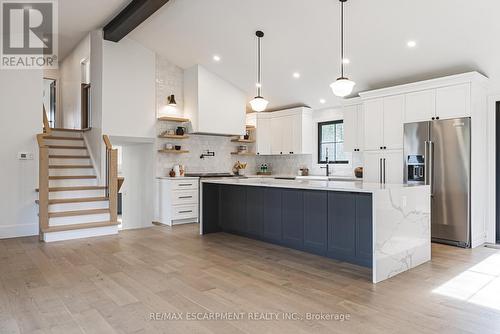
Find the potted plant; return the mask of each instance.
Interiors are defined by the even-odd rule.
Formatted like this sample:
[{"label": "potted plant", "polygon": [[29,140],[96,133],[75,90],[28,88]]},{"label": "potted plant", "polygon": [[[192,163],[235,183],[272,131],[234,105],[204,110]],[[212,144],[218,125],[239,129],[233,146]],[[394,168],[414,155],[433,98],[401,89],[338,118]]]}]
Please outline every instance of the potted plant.
[{"label": "potted plant", "polygon": [[237,174],[241,176],[245,175],[245,171],[247,166],[247,163],[242,163],[239,161],[238,161],[234,164],[233,168],[233,172],[234,170],[235,174]]}]

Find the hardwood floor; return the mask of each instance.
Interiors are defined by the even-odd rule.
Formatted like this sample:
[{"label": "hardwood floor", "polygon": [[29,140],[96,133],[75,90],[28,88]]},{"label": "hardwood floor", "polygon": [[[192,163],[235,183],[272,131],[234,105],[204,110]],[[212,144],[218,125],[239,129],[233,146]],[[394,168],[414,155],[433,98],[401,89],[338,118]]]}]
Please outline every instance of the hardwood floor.
[{"label": "hardwood floor", "polygon": [[[370,271],[364,268],[227,234],[214,234],[202,237],[197,234],[197,224],[171,227],[160,227],[122,232],[117,236],[105,237],[48,244],[39,243],[36,237],[0,240],[0,333],[294,333],[500,333],[500,250],[485,248],[467,250],[433,244],[433,261],[376,285],[370,282]],[[338,313],[351,315],[349,320],[282,320],[283,315],[298,316],[322,312],[326,314]],[[187,312],[200,312],[197,316],[208,316],[244,313],[243,320],[186,320]],[[279,320],[250,320],[248,312],[258,312],[260,317],[265,312],[276,312]],[[167,312],[180,312],[184,320],[166,320]],[[157,320],[151,320],[151,313],[157,313]]]}]

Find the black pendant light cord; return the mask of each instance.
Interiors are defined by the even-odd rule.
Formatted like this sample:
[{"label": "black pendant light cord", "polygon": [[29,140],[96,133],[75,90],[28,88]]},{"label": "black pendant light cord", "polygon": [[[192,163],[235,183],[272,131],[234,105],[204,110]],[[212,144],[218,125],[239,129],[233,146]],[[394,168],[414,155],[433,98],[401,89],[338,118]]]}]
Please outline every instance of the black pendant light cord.
[{"label": "black pendant light cord", "polygon": [[341,78],[344,78],[344,2],[347,0],[340,0],[341,2]]},{"label": "black pendant light cord", "polygon": [[262,56],[261,49],[261,39],[264,35],[265,34],[261,31],[257,31],[256,34],[256,35],[258,38],[258,72],[257,91],[257,96],[260,97],[261,95],[262,81],[261,83],[262,76],[261,63],[261,54]]}]

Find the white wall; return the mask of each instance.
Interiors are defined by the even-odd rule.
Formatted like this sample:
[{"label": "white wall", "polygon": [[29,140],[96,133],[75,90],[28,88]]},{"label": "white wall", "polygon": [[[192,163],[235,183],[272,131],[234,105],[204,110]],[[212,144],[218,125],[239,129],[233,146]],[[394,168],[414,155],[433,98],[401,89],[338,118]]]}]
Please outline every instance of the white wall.
[{"label": "white wall", "polygon": [[[14,237],[38,234],[38,219],[37,215],[38,209],[35,203],[37,196],[35,190],[38,186],[38,148],[35,135],[42,131],[42,106],[43,76],[42,71],[34,70],[0,70],[0,125],[3,138],[7,141],[0,146],[0,159],[1,163],[0,184],[2,188],[0,192],[0,238]],[[17,153],[22,151],[32,153],[35,159],[25,161],[17,160]]]},{"label": "white wall", "polygon": [[130,39],[124,38],[118,43],[104,41],[103,48],[103,80],[102,103],[102,125],[103,133],[115,136],[155,138],[156,115],[155,110],[155,53]]},{"label": "white wall", "polygon": [[112,137],[111,139],[115,145],[121,145],[121,155],[122,159],[121,174],[124,178],[124,182],[120,191],[122,194],[122,229],[128,229],[139,228],[151,226],[153,220],[154,200],[154,144],[131,144],[122,142]]},{"label": "white wall", "polygon": [[82,60],[90,58],[90,35],[87,35],[63,61],[60,65],[62,104],[62,115],[63,127],[68,128],[81,128],[81,94],[82,72],[82,68],[81,66]]}]

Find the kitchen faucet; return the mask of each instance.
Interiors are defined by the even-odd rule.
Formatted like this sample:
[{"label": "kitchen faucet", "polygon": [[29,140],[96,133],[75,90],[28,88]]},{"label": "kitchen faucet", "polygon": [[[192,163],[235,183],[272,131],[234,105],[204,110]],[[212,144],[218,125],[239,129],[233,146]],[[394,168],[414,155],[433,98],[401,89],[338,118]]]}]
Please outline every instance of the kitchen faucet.
[{"label": "kitchen faucet", "polygon": [[326,158],[325,156],[326,165],[324,167],[320,167],[321,169],[325,169],[326,171],[326,176],[328,177],[330,175],[329,164],[329,152],[327,147],[326,150]]}]

